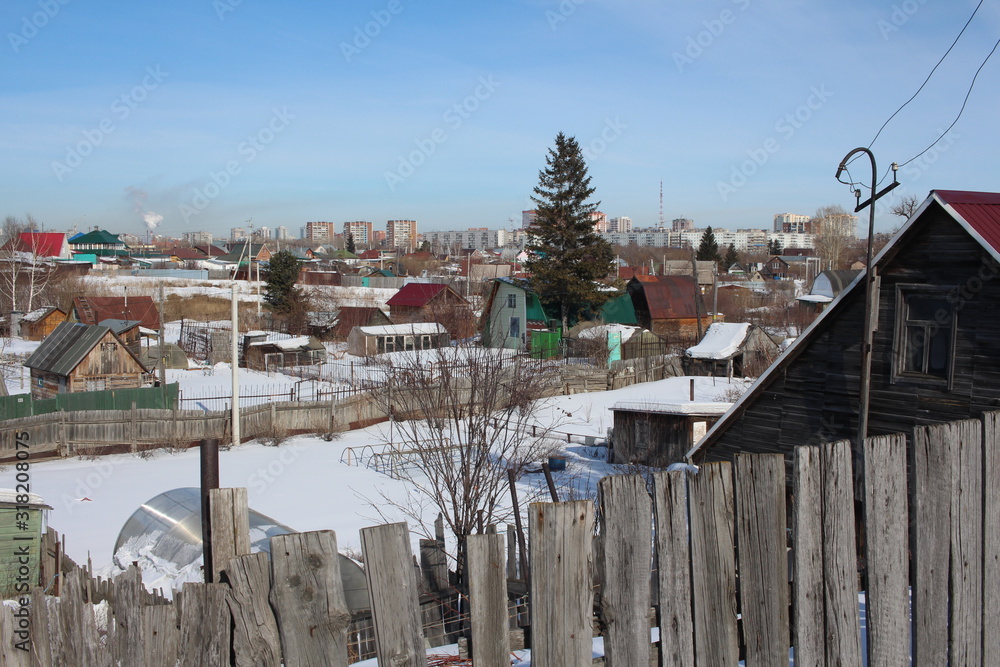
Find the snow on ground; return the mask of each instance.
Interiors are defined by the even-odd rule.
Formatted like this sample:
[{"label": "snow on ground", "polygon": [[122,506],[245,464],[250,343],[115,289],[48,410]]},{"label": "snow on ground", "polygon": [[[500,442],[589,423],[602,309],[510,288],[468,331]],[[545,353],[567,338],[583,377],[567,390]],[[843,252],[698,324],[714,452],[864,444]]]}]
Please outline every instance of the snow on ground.
[{"label": "snow on ground", "polygon": [[21,365],[23,361],[38,348],[41,342],[24,340],[20,338],[8,338],[0,337],[0,378],[5,384],[8,394],[21,394],[30,392],[30,371]]}]

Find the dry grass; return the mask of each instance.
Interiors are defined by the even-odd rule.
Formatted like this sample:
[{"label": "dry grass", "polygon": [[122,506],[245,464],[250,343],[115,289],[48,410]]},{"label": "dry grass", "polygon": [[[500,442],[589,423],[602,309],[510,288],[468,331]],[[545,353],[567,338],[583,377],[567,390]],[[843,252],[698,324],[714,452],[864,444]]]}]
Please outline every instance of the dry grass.
[{"label": "dry grass", "polygon": [[[195,295],[184,297],[172,293],[165,299],[163,317],[164,321],[175,321],[183,318],[201,321],[229,320],[231,314],[231,299],[204,295]],[[238,307],[239,311],[239,318],[241,322],[257,322],[257,304],[240,302]]]}]

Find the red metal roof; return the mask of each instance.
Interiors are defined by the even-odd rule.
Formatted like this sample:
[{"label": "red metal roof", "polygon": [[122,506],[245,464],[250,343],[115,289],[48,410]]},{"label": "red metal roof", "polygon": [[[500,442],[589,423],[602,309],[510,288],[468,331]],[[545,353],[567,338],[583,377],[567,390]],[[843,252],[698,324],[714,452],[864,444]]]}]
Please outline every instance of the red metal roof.
[{"label": "red metal roof", "polygon": [[951,206],[980,237],[996,252],[1000,253],[1000,193],[975,192],[970,191],[936,190],[932,192],[946,204]]},{"label": "red metal roof", "polygon": [[697,317],[695,306],[695,292],[697,288],[693,278],[689,276],[655,276],[637,275],[632,280],[639,282],[642,286],[651,319],[655,320],[664,319],[693,319]]},{"label": "red metal roof", "polygon": [[18,250],[25,252],[31,252],[43,257],[58,257],[61,255],[65,241],[65,234],[52,232],[21,232],[19,236],[19,245]]},{"label": "red metal roof", "polygon": [[137,320],[141,326],[151,329],[158,329],[160,325],[160,316],[155,304],[150,296],[135,296],[131,297],[74,297],[74,305],[78,321],[85,324],[96,324],[107,319]]},{"label": "red metal roof", "polygon": [[385,303],[390,306],[403,306],[422,307],[426,305],[441,292],[447,289],[447,285],[434,283],[409,283],[404,286]]}]

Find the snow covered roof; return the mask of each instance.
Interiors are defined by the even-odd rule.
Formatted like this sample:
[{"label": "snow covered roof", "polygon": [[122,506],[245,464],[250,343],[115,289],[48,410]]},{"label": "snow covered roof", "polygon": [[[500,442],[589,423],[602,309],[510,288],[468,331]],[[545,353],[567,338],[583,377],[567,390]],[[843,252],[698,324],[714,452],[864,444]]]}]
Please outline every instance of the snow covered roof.
[{"label": "snow covered roof", "polygon": [[704,337],[700,343],[686,350],[686,355],[691,358],[708,359],[727,359],[736,354],[740,346],[748,336],[751,324],[747,323],[713,323],[709,327]]},{"label": "snow covered roof", "polygon": [[57,310],[62,311],[58,308],[54,306],[46,306],[31,311],[25,314],[21,318],[23,322],[29,322],[29,323],[38,321],[42,319],[50,313]]},{"label": "snow covered roof", "polygon": [[412,335],[435,334],[446,333],[446,328],[438,323],[408,323],[408,324],[356,327],[363,333],[367,335]]},{"label": "snow covered roof", "polygon": [[669,403],[659,404],[648,401],[618,401],[610,409],[614,411],[641,412],[663,414],[687,415],[696,416],[722,416],[733,404],[726,402],[707,402]]},{"label": "snow covered roof", "polygon": [[833,297],[828,296],[820,294],[808,294],[797,297],[797,300],[802,302],[819,303],[829,303],[833,301]]},{"label": "snow covered roof", "polygon": [[274,346],[284,350],[289,350],[301,348],[310,344],[310,336],[299,336],[281,340],[267,340],[250,343],[250,347],[257,346]]},{"label": "snow covered roof", "polygon": [[32,493],[28,493],[28,503],[18,502],[18,496],[24,495],[13,489],[0,489],[0,505],[28,505],[36,508],[53,509],[43,501],[42,496]]},{"label": "snow covered roof", "polygon": [[632,326],[617,324],[606,324],[592,327],[583,330],[578,334],[578,338],[583,339],[605,339],[609,333],[621,333],[621,342],[624,343],[631,339],[632,336],[642,331],[641,327]]}]

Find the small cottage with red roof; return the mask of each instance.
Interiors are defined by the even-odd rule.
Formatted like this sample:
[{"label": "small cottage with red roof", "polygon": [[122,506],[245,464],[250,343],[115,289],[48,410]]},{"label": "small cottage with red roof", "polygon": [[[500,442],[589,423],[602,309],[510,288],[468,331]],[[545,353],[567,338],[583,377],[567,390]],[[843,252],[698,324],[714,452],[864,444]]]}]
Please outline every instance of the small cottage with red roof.
[{"label": "small cottage with red roof", "polygon": [[699,289],[693,277],[684,275],[661,276],[635,275],[627,284],[627,293],[631,296],[638,325],[672,341],[682,340],[689,341],[696,341],[698,337],[698,317],[702,318],[702,330],[711,325],[711,320],[704,308],[704,299],[697,298]]},{"label": "small cottage with red roof", "polygon": [[66,259],[70,257],[70,247],[65,233],[28,231],[19,233],[15,241],[8,242],[7,247],[13,246],[13,250],[43,258],[59,258]]},{"label": "small cottage with red roof", "polygon": [[386,302],[389,307],[389,319],[396,324],[424,322],[437,322],[447,327],[452,336],[457,338],[471,336],[475,329],[475,324],[470,305],[466,300],[448,285],[439,283],[424,283],[412,282],[406,284]]},{"label": "small cottage with red roof", "polygon": [[86,324],[96,325],[107,319],[138,321],[141,327],[152,330],[158,330],[160,326],[160,315],[155,304],[150,296],[112,297],[86,297],[82,296],[73,298],[73,314],[75,321]]},{"label": "small cottage with red roof", "polygon": [[[979,417],[1000,405],[1000,240],[1000,193],[934,190],[873,261],[875,278],[872,310],[876,317],[871,353],[870,398],[867,432],[869,436],[913,432],[914,427]],[[742,452],[783,453],[790,462],[795,446],[857,438],[862,333],[864,328],[865,288],[864,271],[851,282],[686,456],[695,462],[729,459]]]}]

